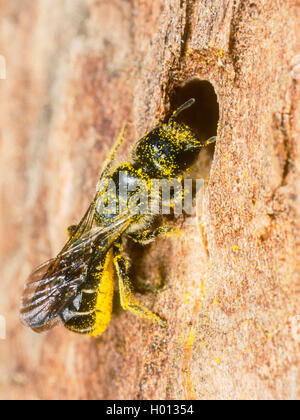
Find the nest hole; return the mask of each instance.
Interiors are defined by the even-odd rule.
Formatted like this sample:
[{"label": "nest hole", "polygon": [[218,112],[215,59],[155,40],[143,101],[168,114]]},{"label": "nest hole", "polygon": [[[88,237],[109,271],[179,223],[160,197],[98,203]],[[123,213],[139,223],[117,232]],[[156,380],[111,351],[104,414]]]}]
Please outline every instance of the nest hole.
[{"label": "nest hole", "polygon": [[[219,117],[219,106],[217,96],[213,86],[208,80],[201,80],[197,78],[194,78],[187,81],[179,86],[175,87],[173,92],[170,98],[171,112],[174,112],[178,107],[191,98],[195,98],[195,102],[191,107],[186,109],[180,113],[176,120],[189,126],[197,136],[203,142],[211,137],[216,136],[217,132]],[[214,145],[212,145],[212,150],[214,150]]]}]

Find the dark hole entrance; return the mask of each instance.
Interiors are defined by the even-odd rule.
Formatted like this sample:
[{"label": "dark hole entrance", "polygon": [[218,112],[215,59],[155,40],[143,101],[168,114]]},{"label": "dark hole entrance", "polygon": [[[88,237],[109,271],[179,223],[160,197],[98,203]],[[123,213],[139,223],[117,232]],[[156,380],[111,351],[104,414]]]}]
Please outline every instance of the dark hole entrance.
[{"label": "dark hole entrance", "polygon": [[190,126],[200,140],[204,141],[213,136],[217,136],[217,126],[219,118],[219,106],[214,88],[210,82],[196,78],[194,78],[175,88],[170,100],[171,106],[171,112],[175,111],[178,107],[191,98],[194,98],[196,102],[189,108],[183,111],[176,120]]}]

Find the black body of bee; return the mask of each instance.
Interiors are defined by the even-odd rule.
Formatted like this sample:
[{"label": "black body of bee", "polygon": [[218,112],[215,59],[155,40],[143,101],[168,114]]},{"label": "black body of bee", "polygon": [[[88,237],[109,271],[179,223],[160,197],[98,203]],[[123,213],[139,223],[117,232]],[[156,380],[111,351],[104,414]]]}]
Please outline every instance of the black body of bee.
[{"label": "black body of bee", "polygon": [[[50,328],[60,319],[67,328],[75,332],[98,336],[106,329],[111,317],[114,282],[113,277],[117,275],[119,287],[121,306],[143,318],[156,322],[165,327],[165,321],[145,307],[133,297],[128,274],[129,260],[124,254],[122,243],[123,237],[129,237],[139,243],[148,243],[158,236],[169,232],[171,228],[164,226],[151,230],[153,216],[148,212],[144,213],[136,211],[128,202],[136,196],[138,189],[134,187],[143,182],[150,193],[152,179],[165,179],[171,180],[177,177],[193,164],[201,148],[212,142],[208,141],[204,144],[199,141],[189,127],[176,122],[176,118],[180,112],[193,104],[194,100],[190,99],[177,110],[166,124],[159,126],[148,133],[136,144],[130,160],[112,169],[116,151],[123,138],[122,133],[102,172],[95,197],[80,223],[69,228],[70,238],[58,256],[37,268],[28,279],[21,303],[21,319],[24,324],[39,332]],[[109,205],[112,200],[108,186],[110,182],[116,186],[115,197],[117,197],[114,208],[103,213],[99,211],[99,203],[104,202]],[[121,181],[124,181],[128,193],[124,205],[119,197]],[[137,208],[141,205],[141,201],[136,201]]]}]

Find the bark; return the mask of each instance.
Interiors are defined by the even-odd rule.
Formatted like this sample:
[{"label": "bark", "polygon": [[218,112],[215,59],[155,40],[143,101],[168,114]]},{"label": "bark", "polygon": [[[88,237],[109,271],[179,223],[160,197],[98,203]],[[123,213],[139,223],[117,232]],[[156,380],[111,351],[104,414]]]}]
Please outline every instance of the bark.
[{"label": "bark", "polygon": [[[298,116],[300,111],[299,0],[269,0],[158,0],[154,1],[132,0],[34,0],[4,1],[0,2],[0,53],[6,60],[6,79],[1,81],[0,125],[1,129],[0,182],[1,194],[0,244],[1,250],[0,313],[6,320],[6,340],[0,340],[0,397],[19,399],[292,399],[300,397],[299,377],[300,271],[300,125]],[[66,227],[79,221],[93,196],[102,163],[125,121],[131,122],[127,135],[126,149],[159,121],[163,121],[184,97],[198,94],[203,106],[192,122],[203,133],[214,129],[217,106],[209,89],[212,84],[220,107],[216,149],[201,155],[194,173],[209,177],[208,186],[198,200],[197,215],[174,221],[182,230],[182,235],[158,240],[145,248],[132,247],[133,272],[137,288],[163,282],[165,286],[155,294],[137,294],[140,300],[168,320],[166,331],[117,308],[107,331],[98,339],[77,336],[60,327],[39,336],[21,325],[18,318],[19,301],[25,280],[34,267],[57,253],[66,240]],[[195,77],[212,83],[201,88],[198,82],[184,84]]]}]

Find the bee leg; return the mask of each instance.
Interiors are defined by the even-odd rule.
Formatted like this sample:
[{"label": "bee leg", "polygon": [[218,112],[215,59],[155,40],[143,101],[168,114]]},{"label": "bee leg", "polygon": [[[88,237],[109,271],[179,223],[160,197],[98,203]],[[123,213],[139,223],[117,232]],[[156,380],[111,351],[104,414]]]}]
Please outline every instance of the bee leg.
[{"label": "bee leg", "polygon": [[125,138],[125,132],[128,124],[126,122],[123,127],[119,135],[117,140],[103,166],[100,177],[100,181],[107,176],[111,168],[113,160],[115,159],[115,156],[118,149],[124,140]]},{"label": "bee leg", "polygon": [[163,327],[166,327],[166,322],[163,320],[156,314],[152,312],[135,299],[133,295],[131,290],[131,286],[129,278],[127,274],[128,268],[128,264],[125,258],[119,253],[119,249],[116,248],[115,252],[114,263],[118,279],[119,284],[120,302],[123,309],[131,312],[139,316],[139,317],[147,319],[158,324]]},{"label": "bee leg", "polygon": [[128,237],[139,244],[146,245],[150,243],[160,236],[165,236],[167,237],[173,234],[178,234],[180,233],[179,229],[172,226],[163,226],[150,231],[152,230],[148,230],[141,232],[136,232],[127,234]]}]

